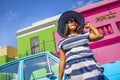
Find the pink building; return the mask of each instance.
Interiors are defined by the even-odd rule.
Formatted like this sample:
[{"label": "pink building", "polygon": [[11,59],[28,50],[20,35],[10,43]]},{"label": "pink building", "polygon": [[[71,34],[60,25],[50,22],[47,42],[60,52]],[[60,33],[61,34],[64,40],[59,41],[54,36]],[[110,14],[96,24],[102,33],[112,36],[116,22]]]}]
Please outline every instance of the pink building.
[{"label": "pink building", "polygon": [[[91,42],[89,45],[93,52],[94,52],[96,60],[100,62],[102,64],[109,63],[107,62],[112,62],[120,60],[120,50],[119,52],[120,46],[120,0],[103,0],[103,1],[96,3],[80,8],[76,9],[75,11],[82,13],[84,15],[86,22],[89,22],[99,29],[104,35],[104,38],[101,40],[95,42]],[[55,31],[54,36],[55,34],[56,47],[58,43],[58,42],[60,38],[60,37]],[[58,52],[58,49],[57,50]]]}]

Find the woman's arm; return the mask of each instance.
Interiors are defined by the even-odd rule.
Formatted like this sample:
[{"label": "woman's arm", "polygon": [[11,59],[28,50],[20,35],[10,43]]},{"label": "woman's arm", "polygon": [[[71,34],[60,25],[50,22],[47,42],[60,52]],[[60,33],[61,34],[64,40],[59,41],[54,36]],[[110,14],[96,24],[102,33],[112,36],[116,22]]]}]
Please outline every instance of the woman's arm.
[{"label": "woman's arm", "polygon": [[62,79],[64,72],[65,64],[66,56],[63,50],[60,50],[60,55],[59,68],[59,80],[63,80]]},{"label": "woman's arm", "polygon": [[99,30],[89,23],[88,22],[85,26],[85,27],[90,29],[90,32],[89,37],[90,41],[95,41],[99,40],[103,38],[103,35]]}]

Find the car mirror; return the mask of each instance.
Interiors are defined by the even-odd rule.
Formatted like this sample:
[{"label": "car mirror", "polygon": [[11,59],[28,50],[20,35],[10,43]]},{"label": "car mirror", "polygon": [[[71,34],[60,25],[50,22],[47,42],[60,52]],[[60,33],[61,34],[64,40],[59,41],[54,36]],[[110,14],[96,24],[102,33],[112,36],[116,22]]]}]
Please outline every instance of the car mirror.
[{"label": "car mirror", "polygon": [[54,72],[50,72],[46,74],[47,78],[49,78],[53,76],[54,74]]}]

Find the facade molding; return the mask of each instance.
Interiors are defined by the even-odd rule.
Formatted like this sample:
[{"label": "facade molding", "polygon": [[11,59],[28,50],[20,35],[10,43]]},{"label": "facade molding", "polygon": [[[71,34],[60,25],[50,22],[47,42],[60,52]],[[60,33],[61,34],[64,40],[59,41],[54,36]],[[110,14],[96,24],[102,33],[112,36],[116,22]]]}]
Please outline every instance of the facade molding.
[{"label": "facade molding", "polygon": [[57,26],[55,24],[42,28],[40,28],[36,30],[34,28],[30,29],[32,30],[25,33],[24,30],[22,34],[22,32],[20,32],[21,34],[22,35],[18,34],[20,35],[17,35],[17,39],[18,38],[28,35],[32,34],[36,32],[37,32],[51,28]]}]

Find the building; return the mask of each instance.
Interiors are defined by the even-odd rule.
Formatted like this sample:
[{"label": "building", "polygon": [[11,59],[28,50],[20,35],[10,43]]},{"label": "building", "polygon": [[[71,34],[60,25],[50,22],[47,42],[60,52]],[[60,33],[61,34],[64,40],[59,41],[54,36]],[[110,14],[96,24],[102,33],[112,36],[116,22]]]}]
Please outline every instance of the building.
[{"label": "building", "polygon": [[57,27],[57,22],[58,16],[54,16],[54,17],[43,20],[39,22],[33,23],[32,26],[22,29],[17,31],[16,36],[17,34],[18,48],[18,53],[20,57],[20,55],[23,56],[29,55],[33,54],[46,51],[55,52],[56,52],[55,45],[54,36],[53,32],[56,31]]},{"label": "building", "polygon": [[[90,47],[95,54],[95,56],[96,60],[100,62],[102,64],[110,62],[114,62],[115,61],[120,60],[120,54],[119,50],[120,44],[120,0],[104,0],[99,2],[80,8],[74,10],[81,13],[82,13],[85,18],[86,22],[89,22],[99,29],[104,35],[104,37],[103,39],[99,41],[93,42],[90,43]],[[57,21],[60,15],[57,15],[52,17],[32,24],[32,26],[19,30],[16,33],[17,38],[18,42],[18,54],[21,55],[29,55],[37,53],[46,51],[50,51],[55,53],[59,53],[59,51],[57,45],[59,41],[61,38],[57,33]]]},{"label": "building", "polygon": [[16,57],[17,59],[17,49],[11,46],[4,46],[0,47],[0,64],[3,64],[7,62],[15,59]]}]

